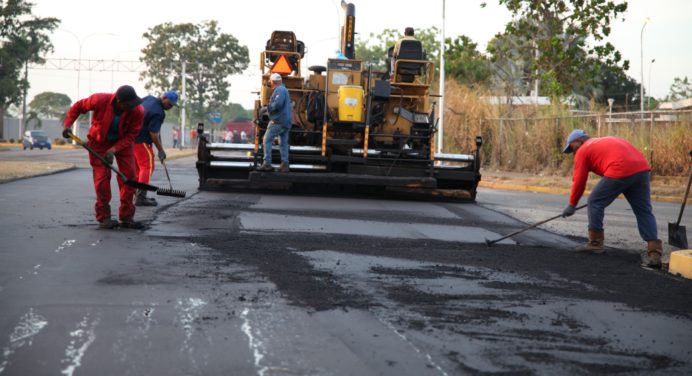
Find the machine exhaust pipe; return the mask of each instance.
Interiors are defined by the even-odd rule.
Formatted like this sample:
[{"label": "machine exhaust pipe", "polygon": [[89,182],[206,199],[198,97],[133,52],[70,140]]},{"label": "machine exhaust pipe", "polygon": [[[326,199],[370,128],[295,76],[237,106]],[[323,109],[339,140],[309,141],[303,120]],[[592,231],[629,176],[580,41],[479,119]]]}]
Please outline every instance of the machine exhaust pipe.
[{"label": "machine exhaust pipe", "polygon": [[347,3],[343,0],[341,2],[342,10],[343,8],[346,13],[345,23],[342,29],[341,42],[341,53],[349,59],[355,59],[355,6],[351,3]]}]

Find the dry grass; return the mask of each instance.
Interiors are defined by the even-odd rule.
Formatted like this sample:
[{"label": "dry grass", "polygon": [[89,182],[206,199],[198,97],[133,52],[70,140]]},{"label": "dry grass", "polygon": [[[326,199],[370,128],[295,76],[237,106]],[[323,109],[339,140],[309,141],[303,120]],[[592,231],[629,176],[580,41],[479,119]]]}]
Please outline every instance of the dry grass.
[{"label": "dry grass", "polygon": [[68,169],[74,167],[74,165],[70,163],[58,162],[44,162],[22,161],[0,161],[0,182],[4,182],[16,179],[50,173]]},{"label": "dry grass", "polygon": [[462,86],[449,80],[446,87],[445,116],[445,152],[466,152],[475,148],[474,139],[476,135],[482,135],[484,139],[482,154],[483,166],[490,169],[535,174],[570,176],[572,168],[572,156],[560,153],[567,136],[574,128],[584,129],[594,137],[610,135],[625,138],[643,152],[652,166],[652,176],[686,176],[690,164],[688,152],[692,146],[692,113],[682,114],[666,122],[657,121],[652,125],[648,118],[641,122],[638,114],[631,114],[629,118],[620,117],[620,122],[608,124],[604,111],[597,117],[573,117],[559,106],[537,108],[531,107],[510,109],[506,106],[491,106],[481,98],[491,94]]}]

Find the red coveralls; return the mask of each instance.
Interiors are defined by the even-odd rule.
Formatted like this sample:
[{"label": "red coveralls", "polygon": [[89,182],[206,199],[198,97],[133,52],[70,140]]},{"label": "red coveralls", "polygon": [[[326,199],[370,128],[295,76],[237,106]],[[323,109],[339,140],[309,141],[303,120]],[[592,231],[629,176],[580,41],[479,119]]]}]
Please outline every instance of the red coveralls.
[{"label": "red coveralls", "polygon": [[[134,140],[141,128],[143,123],[144,111],[141,105],[130,111],[122,113],[118,130],[118,140],[114,143],[107,140],[106,138],[114,113],[115,94],[99,93],[78,101],[71,106],[64,122],[64,127],[70,127],[79,116],[89,111],[93,111],[92,123],[87,137],[87,144],[97,153],[104,155],[112,146],[115,150],[115,157],[119,170],[129,179],[136,180],[135,169],[135,162],[133,148]],[[95,157],[89,154],[90,163],[92,167],[96,199],[95,209],[96,215],[96,220],[100,222],[111,217],[110,207],[111,193],[110,186],[111,170]],[[121,178],[117,177],[120,195],[119,220],[133,219],[135,212],[135,207],[133,203],[134,188],[125,185]]]}]

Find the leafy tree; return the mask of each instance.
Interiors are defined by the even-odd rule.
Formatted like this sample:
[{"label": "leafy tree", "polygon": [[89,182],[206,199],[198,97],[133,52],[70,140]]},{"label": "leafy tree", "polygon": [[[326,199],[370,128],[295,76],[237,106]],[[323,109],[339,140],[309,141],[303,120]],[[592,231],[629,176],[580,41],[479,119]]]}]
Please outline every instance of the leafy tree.
[{"label": "leafy tree", "polygon": [[519,95],[525,95],[529,94],[530,90],[528,86],[530,79],[530,63],[531,57],[521,53],[527,51],[521,47],[525,42],[520,37],[505,33],[503,34],[498,34],[488,43],[487,50],[490,55],[491,79],[492,88],[507,96],[509,101],[512,96]]},{"label": "leafy tree", "polygon": [[[628,69],[629,61],[622,61],[621,54],[608,42],[602,43],[611,31],[610,22],[627,10],[627,2],[622,2],[607,0],[545,0],[541,1],[529,0],[499,0],[500,4],[505,5],[514,16],[513,20],[506,25],[505,33],[519,38],[523,43],[517,44],[518,54],[530,59],[529,80],[536,79],[536,70],[539,77],[543,77],[546,87],[553,96],[577,92],[597,74],[599,69],[597,62],[612,66],[621,66],[624,70]],[[586,42],[594,40],[593,46]],[[536,58],[535,50],[540,51]]]},{"label": "leafy tree", "polygon": [[692,98],[692,83],[689,82],[687,75],[683,79],[676,77],[673,83],[670,88],[670,92],[666,100],[675,101],[690,98]]},{"label": "leafy tree", "polygon": [[71,104],[71,100],[66,94],[51,92],[44,92],[35,96],[29,104],[29,108],[39,116],[46,118],[63,120]]},{"label": "leafy tree", "polygon": [[583,94],[595,99],[604,106],[607,106],[607,98],[614,98],[613,109],[620,109],[624,110],[627,106],[633,106],[635,109],[639,104],[639,98],[640,94],[638,82],[627,75],[621,67],[595,62],[598,68],[596,75],[593,81],[593,86],[587,88]]},{"label": "leafy tree", "polygon": [[230,103],[222,108],[221,110],[224,121],[227,121],[235,119],[252,119],[253,115],[252,110],[245,109],[242,105],[235,103]]},{"label": "leafy tree", "polygon": [[55,18],[42,18],[33,16],[31,12],[33,4],[26,0],[5,0],[0,3],[0,138],[2,138],[3,122],[5,112],[10,105],[20,103],[24,93],[28,90],[29,84],[25,74],[27,67],[29,63],[43,63],[41,56],[52,50],[49,35],[58,25],[60,21]]},{"label": "leafy tree", "polygon": [[[360,40],[356,42],[356,58],[361,60],[367,65],[372,64],[374,70],[386,70],[385,62],[387,57],[387,49],[394,46],[397,41],[403,37],[402,33],[395,29],[385,29],[382,33],[378,34],[370,33],[368,38],[364,40]],[[427,55],[428,60],[439,61],[439,38],[440,30],[434,26],[424,29],[416,29],[414,37],[421,42],[423,48]],[[435,64],[436,74],[439,73],[439,64]]]},{"label": "leafy tree", "polygon": [[474,43],[468,36],[460,35],[453,40],[450,38],[446,38],[445,43],[445,71],[448,76],[453,78],[458,82],[469,85],[483,85],[489,80],[491,71],[489,61],[477,49],[477,43]]},{"label": "leafy tree", "polygon": [[228,80],[231,75],[244,71],[249,64],[248,48],[244,46],[232,35],[223,33],[219,30],[218,22],[213,20],[198,24],[188,23],[178,24],[166,23],[154,26],[142,35],[149,42],[142,51],[143,56],[140,60],[146,64],[146,71],[141,73],[140,77],[145,80],[145,87],[151,91],[164,91],[170,89],[180,90],[182,86],[181,73],[181,62],[187,62],[186,73],[186,90],[192,104],[192,117],[203,121],[207,112],[221,108],[228,101],[230,84]]}]

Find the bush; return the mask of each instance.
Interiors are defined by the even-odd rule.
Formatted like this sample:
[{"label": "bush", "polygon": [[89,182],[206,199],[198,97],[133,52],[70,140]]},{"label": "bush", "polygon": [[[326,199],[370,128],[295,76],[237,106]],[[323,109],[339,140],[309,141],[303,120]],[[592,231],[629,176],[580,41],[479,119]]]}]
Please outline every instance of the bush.
[{"label": "bush", "polygon": [[53,142],[54,145],[64,145],[66,144],[65,139],[61,138],[55,138]]},{"label": "bush", "polygon": [[9,141],[9,143],[15,143],[15,140],[12,138],[10,138]]}]

